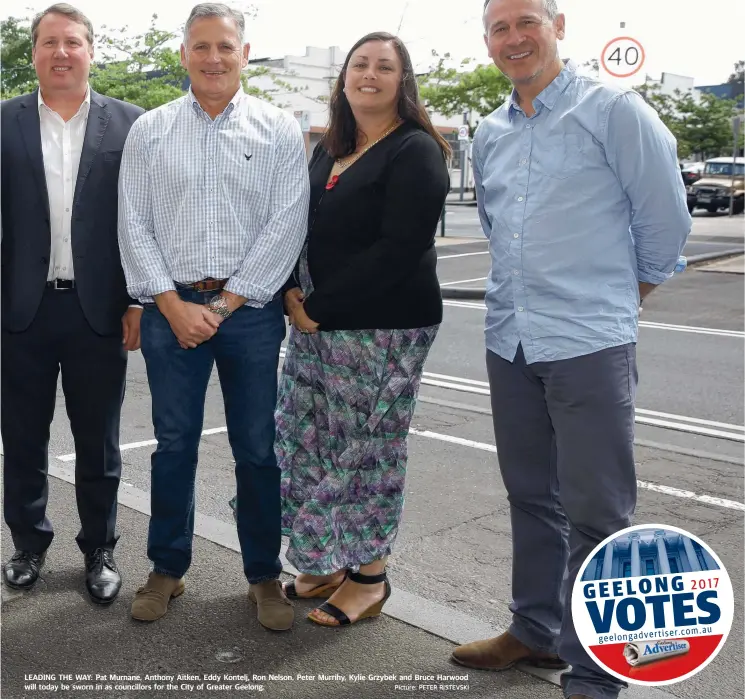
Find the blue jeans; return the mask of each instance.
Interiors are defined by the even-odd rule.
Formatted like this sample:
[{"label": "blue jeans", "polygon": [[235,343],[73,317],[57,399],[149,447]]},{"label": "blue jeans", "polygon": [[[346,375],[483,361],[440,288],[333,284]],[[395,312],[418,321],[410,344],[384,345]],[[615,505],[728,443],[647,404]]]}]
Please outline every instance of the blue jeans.
[{"label": "blue jeans", "polygon": [[[195,480],[207,387],[214,363],[217,368],[222,389],[229,442],[234,456],[238,499],[237,526],[245,574],[250,583],[277,578],[281,570],[280,472],[274,452],[277,375],[280,347],[285,335],[285,325],[281,299],[276,298],[261,309],[243,306],[224,322],[212,338],[193,349],[181,348],[168,322],[154,304],[146,306],[141,323],[141,341],[152,398],[152,414],[157,447],[151,462],[151,509],[147,553],[154,566],[154,572],[178,578],[186,573],[191,563],[195,507]],[[218,293],[179,289],[183,301],[206,303]]]}]

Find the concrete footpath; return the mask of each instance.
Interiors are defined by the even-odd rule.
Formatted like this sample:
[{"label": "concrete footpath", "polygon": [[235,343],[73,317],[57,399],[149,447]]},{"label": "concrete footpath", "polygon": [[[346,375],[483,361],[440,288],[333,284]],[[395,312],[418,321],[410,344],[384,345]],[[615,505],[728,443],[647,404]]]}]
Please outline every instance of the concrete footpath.
[{"label": "concrete footpath", "polygon": [[[321,628],[304,619],[314,604],[310,601],[296,602],[296,624],[290,633],[271,633],[259,626],[243,577],[235,532],[228,524],[204,515],[197,516],[193,563],[187,578],[186,594],[172,602],[167,616],[151,625],[135,622],[128,613],[136,589],[145,581],[149,567],[145,555],[147,524],[147,493],[124,488],[120,493],[118,561],[124,580],[119,598],[107,609],[91,604],[85,591],[82,559],[74,540],[78,524],[71,470],[52,465],[48,513],[57,531],[39,582],[29,594],[3,588],[2,621],[2,699],[21,699],[50,696],[125,698],[186,695],[194,697],[245,696],[308,699],[315,697],[385,698],[410,694],[516,699],[561,699],[557,673],[547,673],[544,679],[518,670],[496,673],[474,672],[451,664],[448,659],[456,644],[498,632],[484,623],[397,589],[381,617],[343,629]],[[624,696],[645,699],[671,696],[658,691],[633,688]],[[12,554],[12,540],[3,525],[2,561]]]}]

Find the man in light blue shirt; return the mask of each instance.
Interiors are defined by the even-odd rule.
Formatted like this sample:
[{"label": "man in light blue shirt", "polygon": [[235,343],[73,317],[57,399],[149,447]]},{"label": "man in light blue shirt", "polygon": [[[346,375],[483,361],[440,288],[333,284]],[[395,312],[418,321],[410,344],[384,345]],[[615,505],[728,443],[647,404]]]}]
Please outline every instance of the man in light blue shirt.
[{"label": "man in light blue shirt", "polygon": [[601,699],[617,697],[623,683],[603,671],[582,648],[572,625],[570,600],[573,582],[586,556],[606,537],[628,526],[636,503],[636,480],[633,455],[637,328],[640,299],[671,276],[691,227],[673,136],[638,94],[577,75],[574,65],[559,58],[557,42],[564,37],[565,21],[553,0],[487,0],[484,10],[485,39],[491,59],[513,84],[512,97],[480,124],[473,142],[473,163],[480,219],[491,250],[491,270],[486,289],[486,344],[495,434],[501,473],[510,499],[513,541],[513,624],[503,636],[462,646],[452,656],[459,664],[482,669],[505,669],[518,660],[557,669],[573,666],[561,679],[567,697]]},{"label": "man in light blue shirt", "polygon": [[[247,65],[249,46],[243,42],[244,15],[218,3],[196,5],[186,24],[182,58],[192,84],[186,96],[145,114],[127,139],[120,168],[119,243],[129,293],[145,305],[141,327],[142,351],[147,367],[157,448],[152,458],[151,513],[147,552],[154,569],[132,604],[132,617],[151,622],[165,615],[170,599],[184,592],[184,577],[191,563],[195,507],[195,478],[207,388],[214,364],[217,368],[223,395],[228,436],[235,461],[238,500],[237,527],[250,599],[258,605],[258,622],[273,630],[288,630],[295,616],[278,580],[281,569],[280,473],[274,451],[278,359],[286,328],[280,291],[298,259],[307,231],[309,184],[305,147],[300,126],[290,113],[243,93],[240,71]],[[213,583],[219,586],[226,571],[215,570]]]}]

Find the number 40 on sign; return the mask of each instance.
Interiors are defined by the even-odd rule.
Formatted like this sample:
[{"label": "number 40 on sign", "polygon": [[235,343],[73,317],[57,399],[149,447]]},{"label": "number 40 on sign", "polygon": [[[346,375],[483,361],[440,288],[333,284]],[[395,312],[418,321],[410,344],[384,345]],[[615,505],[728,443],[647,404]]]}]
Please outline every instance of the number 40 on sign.
[{"label": "number 40 on sign", "polygon": [[607,74],[616,78],[629,78],[641,70],[645,60],[645,52],[640,42],[632,37],[623,36],[614,38],[606,44],[601,54],[601,67]]}]

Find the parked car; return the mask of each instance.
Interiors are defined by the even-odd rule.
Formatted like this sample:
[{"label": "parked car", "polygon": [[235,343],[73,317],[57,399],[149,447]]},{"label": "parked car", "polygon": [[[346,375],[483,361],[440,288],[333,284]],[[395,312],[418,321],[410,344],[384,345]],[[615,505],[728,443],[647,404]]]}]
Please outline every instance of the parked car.
[{"label": "parked car", "polygon": [[706,163],[681,163],[681,172],[684,184],[688,187],[698,180],[699,180],[704,169]]},{"label": "parked car", "polygon": [[730,193],[734,194],[733,210],[735,214],[742,213],[745,207],[745,158],[720,157],[710,159],[706,161],[702,175],[695,183],[687,186],[687,196],[688,208],[691,213],[696,209],[704,209],[712,213],[722,210],[728,210],[730,205]]}]

